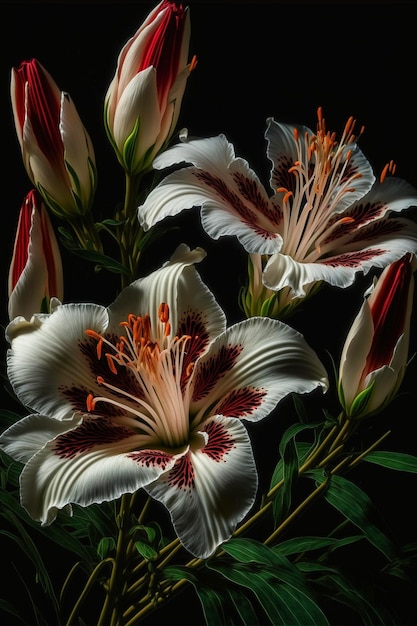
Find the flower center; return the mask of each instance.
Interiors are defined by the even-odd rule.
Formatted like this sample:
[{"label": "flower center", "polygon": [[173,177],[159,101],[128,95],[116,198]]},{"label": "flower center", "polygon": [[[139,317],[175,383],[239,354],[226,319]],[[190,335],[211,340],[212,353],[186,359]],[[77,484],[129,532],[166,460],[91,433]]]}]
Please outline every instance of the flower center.
[{"label": "flower center", "polygon": [[[98,376],[97,383],[109,392],[101,396],[87,395],[87,411],[93,412],[97,403],[106,403],[122,409],[124,416],[134,420],[134,425],[153,440],[169,447],[177,447],[183,445],[189,439],[189,408],[191,376],[193,369],[193,363],[185,364],[186,348],[191,336],[187,335],[172,337],[169,319],[169,307],[165,302],[159,306],[157,327],[154,332],[149,315],[139,316],[132,314],[120,324],[125,333],[113,341],[91,329],[86,330],[86,335],[97,341],[97,359],[106,358],[109,373],[108,377]],[[123,376],[127,369],[129,376]],[[134,384],[132,393],[132,375]]]},{"label": "flower center", "polygon": [[[296,145],[297,157],[294,163],[288,170],[295,178],[293,189],[279,187],[277,191],[283,193],[284,214],[285,218],[284,234],[285,248],[281,251],[300,261],[306,261],[307,256],[313,252],[317,256],[320,252],[320,240],[324,234],[329,235],[329,220],[336,211],[343,196],[355,190],[354,181],[362,176],[352,163],[352,148],[363,132],[363,127],[357,136],[353,135],[356,122],[352,116],[347,121],[340,140],[336,140],[336,134],[327,131],[321,108],[319,108],[316,134],[305,133],[303,137],[299,136],[298,128],[294,128],[294,137]],[[354,219],[342,217],[331,224],[333,229],[343,223],[351,223]]]}]

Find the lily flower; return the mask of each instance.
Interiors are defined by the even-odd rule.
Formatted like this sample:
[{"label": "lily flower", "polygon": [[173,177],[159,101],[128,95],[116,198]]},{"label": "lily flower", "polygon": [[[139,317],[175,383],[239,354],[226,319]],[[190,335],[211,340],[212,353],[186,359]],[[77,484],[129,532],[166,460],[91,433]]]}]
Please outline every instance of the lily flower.
[{"label": "lily flower", "polygon": [[[153,165],[158,170],[182,164],[187,165],[166,176],[138,209],[139,221],[145,231],[166,217],[193,207],[201,207],[202,228],[214,239],[227,235],[235,235],[253,260],[251,273],[259,277],[259,268],[262,264],[262,280],[267,290],[278,292],[281,311],[294,300],[304,298],[323,281],[331,285],[344,288],[352,284],[358,272],[366,273],[373,267],[382,268],[407,252],[417,251],[417,227],[412,221],[397,216],[401,211],[417,203],[417,190],[405,181],[385,174],[394,170],[392,163],[383,173],[381,181],[377,182],[368,161],[358,147],[354,133],[355,121],[350,117],[339,141],[327,129],[320,108],[316,133],[306,127],[279,123],[269,117],[266,133],[268,157],[272,164],[270,183],[273,192],[271,197],[246,161],[235,156],[234,146],[223,136],[184,141],[166,150],[154,160]],[[253,294],[259,293],[259,287],[254,287]]]},{"label": "lily flower", "polygon": [[49,303],[52,297],[62,300],[63,296],[63,274],[61,257],[55,234],[48,214],[40,195],[35,189],[27,194],[20,211],[11,264],[9,269],[8,290],[9,299],[8,304],[9,320],[21,315],[28,320],[36,313],[44,312],[49,309]]},{"label": "lily flower", "polygon": [[32,517],[46,525],[52,522],[60,509],[70,510],[71,502],[83,506],[117,498],[142,488],[169,510],[176,533],[187,550],[197,557],[207,557],[229,536],[253,505],[257,488],[257,474],[249,436],[242,420],[255,422],[267,416],[280,400],[291,393],[306,393],[318,388],[326,390],[329,384],[324,366],[300,334],[282,322],[266,318],[252,318],[226,328],[225,315],[193,266],[205,256],[205,251],[181,246],[163,267],[129,285],[108,308],[92,304],[58,304],[48,316],[34,316],[30,322],[18,318],[9,324],[6,335],[11,344],[8,356],[8,377],[18,398],[34,412],[8,428],[0,437],[0,448],[25,465],[20,476],[21,502]]},{"label": "lily flower", "polygon": [[365,295],[363,304],[347,336],[341,356],[338,388],[340,401],[347,416],[357,418],[371,415],[383,409],[395,396],[403,380],[407,365],[409,345],[410,327],[414,288],[414,273],[417,268],[415,255],[407,254],[387,267]]},{"label": "lily flower", "polygon": [[125,45],[119,54],[116,71],[105,98],[105,124],[108,135],[121,165],[129,175],[136,174],[149,167],[153,159],[171,137],[179,116],[181,103],[190,71],[195,67],[195,59],[188,65],[188,55],[191,29],[190,24],[189,9],[170,0],[162,0],[151,12],[132,38]]},{"label": "lily flower", "polygon": [[96,187],[96,169],[93,145],[85,128],[69,95],[60,90],[50,74],[35,58],[21,63],[18,69],[13,68],[11,76],[11,97],[16,131],[20,145],[24,164],[29,177],[34,185],[39,191],[48,207],[59,217],[72,217],[86,214],[91,207]]}]

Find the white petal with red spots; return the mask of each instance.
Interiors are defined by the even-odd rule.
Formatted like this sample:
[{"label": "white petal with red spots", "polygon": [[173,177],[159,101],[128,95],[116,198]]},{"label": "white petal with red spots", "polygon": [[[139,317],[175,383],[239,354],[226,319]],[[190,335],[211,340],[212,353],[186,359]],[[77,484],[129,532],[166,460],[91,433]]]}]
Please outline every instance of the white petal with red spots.
[{"label": "white petal with red spots", "polygon": [[178,459],[170,471],[164,473],[154,482],[146,487],[149,494],[163,503],[170,512],[173,524],[182,544],[193,554],[197,554],[202,558],[208,557],[224,541],[230,538],[238,522],[242,520],[253,504],[257,488],[257,474],[248,433],[239,420],[215,416],[200,425],[200,440],[196,440],[187,454]]}]

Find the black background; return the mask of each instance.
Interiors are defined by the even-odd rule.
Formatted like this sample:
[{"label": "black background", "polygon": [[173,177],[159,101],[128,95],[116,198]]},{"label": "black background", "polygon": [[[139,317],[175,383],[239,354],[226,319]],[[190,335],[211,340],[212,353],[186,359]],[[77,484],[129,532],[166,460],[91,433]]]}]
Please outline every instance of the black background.
[{"label": "black background", "polygon": [[[317,107],[322,105],[329,129],[340,132],[350,114],[366,129],[359,144],[378,174],[390,158],[397,162],[397,175],[417,185],[417,65],[414,3],[388,2],[191,2],[192,35],[190,53],[198,56],[198,67],[190,76],[178,124],[188,128],[190,135],[209,136],[223,132],[234,145],[238,155],[246,158],[267,186],[270,166],[266,158],[264,135],[266,117],[315,127]],[[94,211],[97,218],[110,215],[123,195],[123,174],[106,139],[103,124],[103,100],[121,48],[155,4],[147,2],[114,2],[30,3],[12,2],[0,4],[2,51],[0,56],[1,190],[0,263],[0,324],[7,324],[7,276],[20,203],[32,186],[24,170],[14,128],[9,97],[10,68],[34,56],[48,69],[61,89],[69,92],[94,143],[99,179]],[[225,309],[231,323],[242,317],[236,303],[240,276],[245,270],[245,255],[232,238],[213,242],[202,232],[197,211],[188,211],[175,220],[182,228],[144,260],[143,274],[167,260],[179,242],[206,247],[209,255],[198,269]],[[327,288],[290,322],[303,333],[330,369],[329,353],[337,362],[343,341],[361,303],[363,291],[370,281],[370,276],[345,291]],[[369,469],[357,478],[362,487],[372,495],[400,541],[416,541],[416,482],[413,477]],[[379,417],[381,424],[393,428],[387,448],[417,454],[416,400],[415,387],[417,368],[415,361],[409,367],[403,387],[404,394]],[[93,301],[108,305],[119,286],[116,277],[95,271],[63,250],[66,301]],[[284,407],[272,418],[259,424],[253,436],[262,481],[266,484],[276,459],[280,430],[289,424]],[[172,624],[201,624],[198,604],[190,594],[182,596],[165,612],[156,613],[149,623]],[[401,617],[398,626],[417,623],[413,590],[397,581],[388,592]],[[21,559],[2,536],[5,545],[2,574]],[[13,574],[9,583],[1,583],[7,593],[24,596],[24,589],[16,590],[17,578]],[[368,564],[360,560],[367,557],[352,551],[352,566],[360,571]],[[302,520],[320,529],[323,511]],[[417,349],[416,310],[413,315],[412,353]],[[335,615],[333,624],[352,623],[343,613]],[[11,403],[5,396],[4,406]]]}]

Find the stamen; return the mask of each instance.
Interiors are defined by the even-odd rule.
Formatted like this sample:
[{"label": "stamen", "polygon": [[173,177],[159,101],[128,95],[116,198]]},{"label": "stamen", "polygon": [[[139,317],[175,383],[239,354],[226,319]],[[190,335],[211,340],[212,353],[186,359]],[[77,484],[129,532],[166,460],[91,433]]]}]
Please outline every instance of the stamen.
[{"label": "stamen", "polygon": [[87,411],[90,412],[94,411],[95,406],[95,402],[94,397],[92,393],[89,393],[86,399],[86,403]]},{"label": "stamen", "polygon": [[382,184],[385,180],[387,175],[389,174],[393,175],[395,173],[396,169],[396,165],[392,159],[390,162],[385,165],[380,175],[380,181]]},{"label": "stamen", "polygon": [[191,73],[196,67],[198,63],[198,60],[196,55],[193,55],[193,56],[189,65],[189,72]]},{"label": "stamen", "polygon": [[[93,412],[98,402],[116,407],[125,415],[130,415],[137,421],[139,430],[153,437],[157,436],[168,446],[182,445],[188,436],[189,424],[188,406],[190,399],[194,363],[188,363],[186,347],[191,339],[191,335],[171,336],[170,313],[168,303],[162,302],[158,308],[157,327],[153,329],[150,314],[138,316],[130,313],[120,325],[124,332],[121,336],[116,338],[103,336],[91,329],[86,330],[86,335],[97,341],[97,357],[99,361],[104,355],[109,371],[109,376],[101,375],[96,378],[97,384],[104,387],[108,393],[101,396],[94,396],[91,392],[86,398],[87,412]],[[110,373],[116,378],[111,378]]]}]

